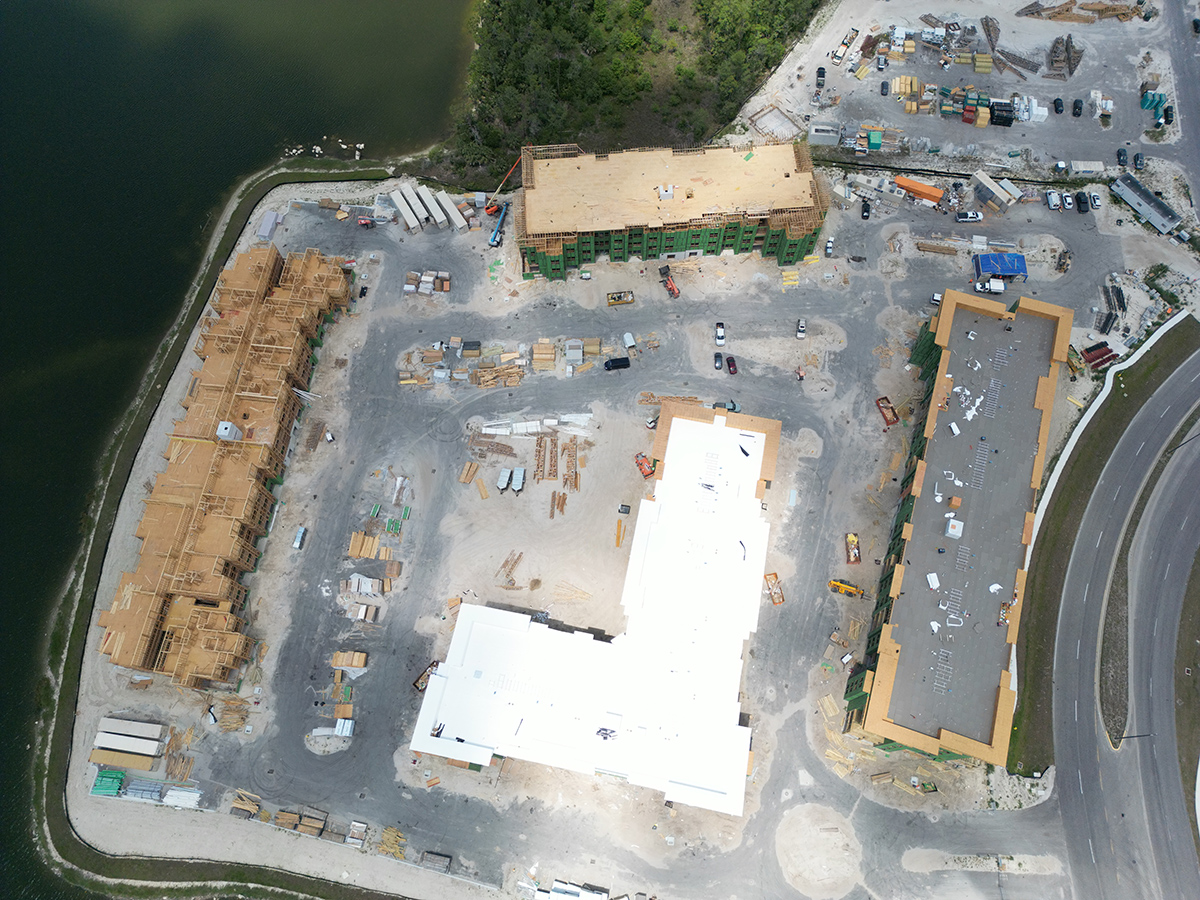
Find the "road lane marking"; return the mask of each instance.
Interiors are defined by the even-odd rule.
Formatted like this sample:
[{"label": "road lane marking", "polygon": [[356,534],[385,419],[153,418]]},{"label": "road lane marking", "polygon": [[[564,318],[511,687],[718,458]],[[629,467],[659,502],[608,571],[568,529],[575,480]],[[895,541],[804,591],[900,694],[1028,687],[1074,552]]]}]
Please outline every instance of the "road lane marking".
[{"label": "road lane marking", "polygon": [[1145,445],[1145,441],[1143,441],[1139,447],[1137,453],[1136,451],[1135,455],[1140,455],[1141,450],[1143,449]]},{"label": "road lane marking", "polygon": [[1168,406],[1164,408],[1163,412],[1161,413],[1160,414],[1160,419],[1163,417],[1170,408],[1170,404],[1168,404]]},{"label": "road lane marking", "polygon": [[1200,378],[1200,374],[1198,374],[1191,379],[1189,383],[1193,382],[1197,380],[1197,378]]},{"label": "road lane marking", "polygon": [[1154,621],[1152,636],[1156,637],[1158,624],[1158,617]]},{"label": "road lane marking", "polygon": [[1090,587],[1090,582],[1085,585],[1085,589],[1083,593],[1083,603],[1086,604],[1088,590]]},{"label": "road lane marking", "polygon": [[1078,702],[1076,699],[1074,702],[1074,713],[1075,721],[1078,722]]},{"label": "road lane marking", "polygon": [[1091,855],[1093,863],[1094,865],[1096,862],[1092,840],[1089,836],[1089,848]]},{"label": "road lane marking", "polygon": [[1103,533],[1103,531],[1101,531],[1098,537],[1097,543],[1096,545],[1097,549],[1100,545],[1102,539]]},{"label": "road lane marking", "polygon": [[1114,495],[1114,502],[1119,496],[1120,491],[1122,486],[1118,486],[1116,493]]},{"label": "road lane marking", "polygon": [[1185,518],[1181,524],[1180,529],[1181,531],[1186,526],[1188,519],[1189,517],[1190,519],[1190,513],[1189,516],[1185,517]]},{"label": "road lane marking", "polygon": [[1149,696],[1152,700],[1153,696],[1153,676],[1150,676],[1149,683]]},{"label": "road lane marking", "polygon": [[1078,660],[1080,656],[1080,650],[1081,640],[1077,639],[1076,658]]},{"label": "road lane marking", "polygon": [[1170,565],[1172,564],[1168,563],[1166,569],[1164,573],[1164,580],[1166,580],[1166,578],[1169,573]]}]

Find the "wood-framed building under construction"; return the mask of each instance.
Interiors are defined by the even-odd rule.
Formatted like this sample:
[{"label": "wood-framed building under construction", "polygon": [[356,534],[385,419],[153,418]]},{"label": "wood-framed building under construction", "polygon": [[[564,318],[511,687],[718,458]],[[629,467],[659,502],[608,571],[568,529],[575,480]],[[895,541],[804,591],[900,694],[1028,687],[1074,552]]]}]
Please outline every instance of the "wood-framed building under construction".
[{"label": "wood-framed building under construction", "polygon": [[613,261],[682,257],[758,251],[765,257],[775,257],[780,265],[791,265],[815,249],[829,200],[814,174],[807,144],[797,142],[685,149],[656,148],[587,155],[575,144],[523,148],[522,155],[522,186],[515,199],[514,218],[524,277],[565,278],[567,269],[588,264],[605,254]]},{"label": "wood-framed building under construction", "polygon": [[219,278],[211,303],[216,315],[205,318],[193,351],[203,360],[181,402],[186,411],[169,435],[166,470],[156,477],[135,535],[143,541],[137,569],[121,577],[111,607],[101,612],[97,623],[106,630],[99,648],[116,665],[169,675],[174,683],[185,686],[224,681],[247,659],[251,648],[240,613],[247,594],[240,577],[255,567],[274,499],[270,488],[282,477],[287,449],[302,402],[294,389],[309,385],[322,322],[349,298],[349,286],[339,258],[324,257],[315,248],[283,258],[273,244],[241,254]]}]

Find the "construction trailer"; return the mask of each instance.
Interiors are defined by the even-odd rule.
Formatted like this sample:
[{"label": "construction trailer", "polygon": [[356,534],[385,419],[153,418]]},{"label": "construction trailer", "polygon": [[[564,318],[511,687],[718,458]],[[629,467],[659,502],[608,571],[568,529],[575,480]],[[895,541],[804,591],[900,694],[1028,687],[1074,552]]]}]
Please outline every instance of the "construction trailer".
[{"label": "construction trailer", "polygon": [[646,149],[592,155],[574,144],[523,148],[522,185],[514,202],[515,231],[522,258],[523,278],[564,279],[568,269],[592,263],[605,254],[613,262],[719,255],[726,250],[775,258],[780,265],[792,265],[815,249],[828,206],[828,196],[814,174],[806,142],[681,149]]},{"label": "construction trailer", "polygon": [[422,201],[413,185],[409,183],[403,183],[400,187],[400,192],[423,226],[434,222],[432,215]]},{"label": "construction trailer", "polygon": [[417,185],[417,193],[420,198],[439,228],[443,228],[447,227],[449,220],[435,199],[431,190],[426,185]]},{"label": "construction trailer", "polygon": [[410,232],[418,232],[422,229],[420,220],[400,190],[390,192],[389,196],[393,203],[397,207],[400,216],[404,223],[406,230]]},{"label": "construction trailer", "polygon": [[453,202],[445,190],[439,190],[436,195],[436,199],[446,213],[450,223],[457,231],[461,232],[467,230],[467,223],[461,212]]},{"label": "construction trailer", "polygon": [[248,658],[252,645],[240,614],[248,592],[240,577],[255,568],[274,499],[270,488],[282,478],[290,437],[302,404],[296,390],[308,387],[323,323],[336,307],[346,307],[350,288],[339,258],[326,257],[314,248],[283,258],[273,245],[241,253],[219,278],[211,302],[217,315],[204,318],[193,350],[202,361],[181,401],[186,413],[169,434],[165,470],[156,476],[135,534],[143,542],[135,571],[123,573],[109,608],[102,611],[97,622],[105,631],[99,649],[117,666],[169,675],[174,684],[187,687],[227,681]]}]

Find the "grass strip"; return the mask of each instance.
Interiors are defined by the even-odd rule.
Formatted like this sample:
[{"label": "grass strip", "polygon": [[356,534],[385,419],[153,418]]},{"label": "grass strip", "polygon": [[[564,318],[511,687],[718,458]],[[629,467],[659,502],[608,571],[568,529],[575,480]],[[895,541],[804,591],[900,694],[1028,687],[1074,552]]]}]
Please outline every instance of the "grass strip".
[{"label": "grass strip", "polygon": [[280,893],[345,900],[394,896],[270,868],[236,863],[182,861],[149,857],[109,856],[90,846],[73,830],[66,809],[66,785],[81,667],[105,552],[123,490],[150,421],[161,399],[162,392],[144,388],[158,383],[165,386],[189,343],[193,322],[208,299],[217,278],[256,205],[273,188],[289,183],[382,179],[391,175],[386,169],[348,166],[336,161],[320,161],[321,166],[305,160],[305,171],[277,167],[238,186],[230,197],[242,194],[208,263],[203,268],[185,310],[167,341],[168,347],[152,362],[140,393],[124,419],[118,436],[106,451],[99,472],[109,480],[102,503],[91,512],[90,529],[84,538],[86,566],[78,564],[58,617],[63,628],[69,627],[56,698],[49,678],[42,678],[37,687],[40,726],[33,775],[33,811],[40,827],[34,829],[38,841],[47,835],[61,862],[53,859],[47,847],[38,846],[46,861],[68,882],[110,896],[149,897],[213,896],[213,884],[236,885],[241,896],[278,897]]},{"label": "grass strip", "polygon": [[1135,414],[1159,386],[1185,360],[1200,347],[1200,322],[1190,317],[1174,327],[1152,347],[1137,365],[1120,373],[1119,383],[1087,428],[1064,467],[1042,523],[1027,580],[1028,606],[1024,614],[1017,646],[1019,684],[1007,769],[1020,775],[1045,770],[1054,760],[1052,705],[1054,650],[1064,580],[1079,524],[1103,467]]},{"label": "grass strip", "polygon": [[1181,770],[1184,802],[1188,812],[1193,838],[1200,853],[1200,839],[1194,799],[1196,794],[1197,767],[1200,762],[1200,556],[1193,565],[1185,591],[1175,651],[1175,682],[1177,747]]}]

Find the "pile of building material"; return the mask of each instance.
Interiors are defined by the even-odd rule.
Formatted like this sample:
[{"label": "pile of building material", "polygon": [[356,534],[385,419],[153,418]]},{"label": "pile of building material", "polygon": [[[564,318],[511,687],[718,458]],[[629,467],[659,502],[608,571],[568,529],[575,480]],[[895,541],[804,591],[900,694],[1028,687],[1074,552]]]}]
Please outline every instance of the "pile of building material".
[{"label": "pile of building material", "polygon": [[351,821],[349,831],[345,834],[344,843],[361,848],[365,844],[367,836],[367,824],[363,822]]},{"label": "pile of building material", "polygon": [[565,464],[562,479],[563,486],[569,491],[576,493],[579,489],[578,445],[576,436],[572,436],[562,449],[565,456]]},{"label": "pile of building material", "polygon": [[694,396],[680,396],[656,395],[651,392],[642,391],[639,396],[638,405],[660,405],[666,401],[672,401],[696,405],[701,405],[699,398]]},{"label": "pile of building material", "polygon": [[354,558],[365,558],[374,559],[378,557],[380,537],[376,536],[369,537],[363,530],[352,533],[347,556]]},{"label": "pile of building material", "polygon": [[989,16],[984,16],[980,21],[990,48],[994,54],[997,49],[997,45],[999,38],[1000,29],[998,20]]},{"label": "pile of building material", "polygon": [[236,817],[244,819],[257,818],[261,810],[261,796],[239,789],[235,789],[235,796],[232,802],[230,814]]},{"label": "pile of building material", "polygon": [[333,669],[340,670],[353,680],[366,672],[368,657],[366,653],[361,651],[337,651],[332,656],[330,664]]},{"label": "pile of building material", "polygon": [[180,809],[199,809],[202,793],[198,788],[178,785],[169,788],[162,796],[162,801],[164,805]]},{"label": "pile of building material", "polygon": [[385,592],[384,579],[373,579],[358,573],[352,573],[349,579],[342,579],[339,584],[339,590],[341,594],[355,594],[371,596],[377,596]]},{"label": "pile of building material", "polygon": [[443,271],[428,270],[423,272],[410,271],[406,273],[403,293],[418,293],[426,295],[431,295],[436,292],[449,292],[451,288],[451,277],[449,272]]},{"label": "pile of building material", "polygon": [[[482,389],[504,386],[509,387],[514,387],[519,385],[525,373],[523,366],[518,364],[496,365],[490,361],[486,361],[477,368],[469,372],[468,381]],[[538,371],[538,363],[535,357],[534,368]]]},{"label": "pile of building material", "polygon": [[479,468],[479,464],[473,461],[469,461],[464,464],[462,469],[458,478],[459,483],[464,484],[470,484],[474,479]]},{"label": "pile of building material", "polygon": [[222,711],[217,723],[221,731],[226,732],[242,731],[246,726],[250,710],[250,701],[237,695],[228,694],[221,697],[222,705]]},{"label": "pile of building material", "polygon": [[383,831],[377,851],[381,855],[387,855],[399,860],[405,860],[405,845],[407,841],[406,837],[396,827],[388,826]]},{"label": "pile of building material", "polygon": [[555,370],[557,346],[549,338],[541,338],[532,347],[532,366],[534,371],[542,372]]},{"label": "pile of building material", "polygon": [[495,579],[498,586],[507,589],[513,589],[517,588],[513,573],[523,558],[523,553],[513,550],[509,554],[495,575]]},{"label": "pile of building material", "polygon": [[1048,72],[1043,74],[1043,78],[1065,81],[1068,77],[1073,76],[1084,54],[1084,49],[1075,46],[1072,34],[1055,38],[1048,53]]},{"label": "pile of building material", "polygon": [[184,782],[189,779],[195,761],[194,757],[184,755],[189,748],[194,735],[194,727],[189,727],[185,733],[177,733],[173,727],[166,749],[166,775],[168,779],[178,782]]},{"label": "pile of building material", "polygon": [[120,794],[125,778],[125,772],[119,769],[101,769],[98,773],[92,786],[91,795],[116,797]]}]

